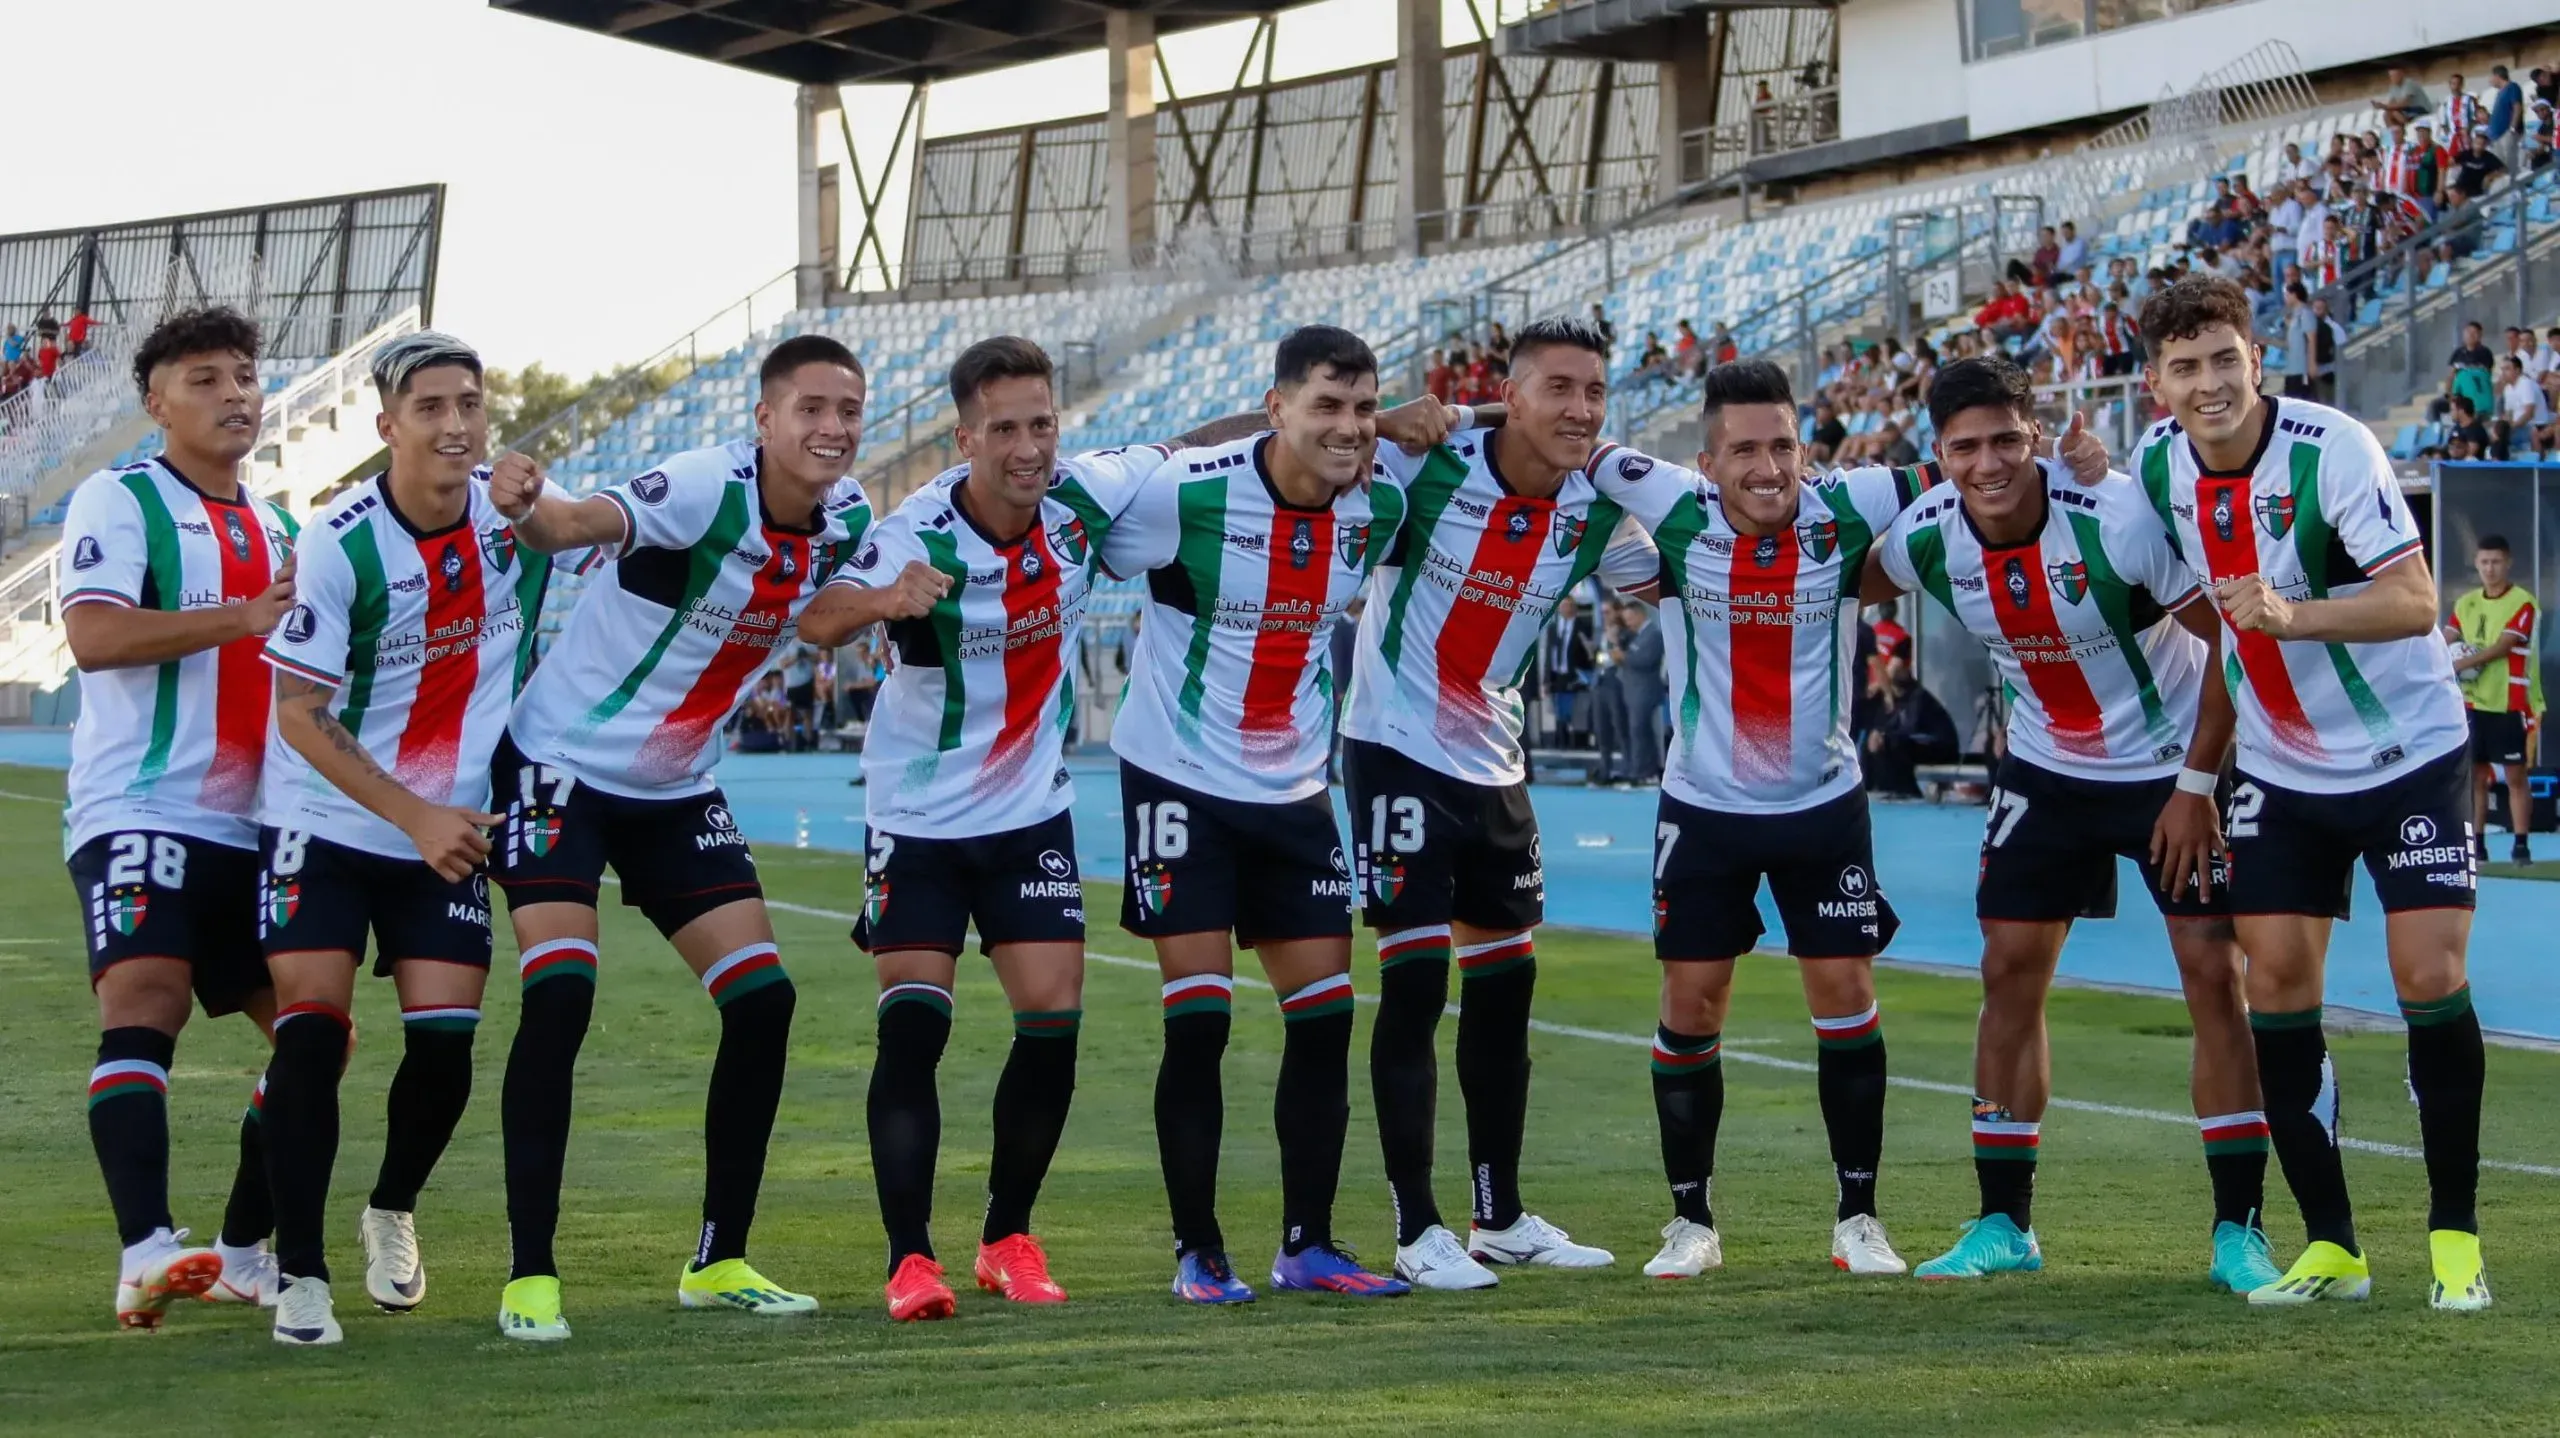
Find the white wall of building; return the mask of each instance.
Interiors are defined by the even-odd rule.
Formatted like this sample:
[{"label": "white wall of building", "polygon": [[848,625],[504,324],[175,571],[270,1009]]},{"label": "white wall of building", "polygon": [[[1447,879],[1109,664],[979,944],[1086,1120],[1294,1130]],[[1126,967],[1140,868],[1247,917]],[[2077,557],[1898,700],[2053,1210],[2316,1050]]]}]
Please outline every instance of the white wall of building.
[{"label": "white wall of building", "polygon": [[2290,43],[2307,71],[2354,64],[2560,20],[2560,0],[2255,0],[1962,65],[1960,0],[1846,0],[1840,17],[1843,138],[1880,134],[1967,113],[1976,138],[2143,106],[2196,83],[2205,73],[2274,38]]}]

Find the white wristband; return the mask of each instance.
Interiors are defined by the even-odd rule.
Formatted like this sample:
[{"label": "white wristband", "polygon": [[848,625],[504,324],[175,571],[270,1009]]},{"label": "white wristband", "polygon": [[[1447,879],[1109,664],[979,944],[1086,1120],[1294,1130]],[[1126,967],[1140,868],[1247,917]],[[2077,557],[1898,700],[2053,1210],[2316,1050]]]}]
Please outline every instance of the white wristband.
[{"label": "white wristband", "polygon": [[2214,773],[2183,767],[2176,776],[2175,784],[2178,791],[2189,794],[2209,797],[2215,793],[2220,777]]},{"label": "white wristband", "polygon": [[1477,425],[1475,408],[1470,405],[1453,405],[1457,415],[1449,427],[1450,434],[1455,434],[1475,429]]}]

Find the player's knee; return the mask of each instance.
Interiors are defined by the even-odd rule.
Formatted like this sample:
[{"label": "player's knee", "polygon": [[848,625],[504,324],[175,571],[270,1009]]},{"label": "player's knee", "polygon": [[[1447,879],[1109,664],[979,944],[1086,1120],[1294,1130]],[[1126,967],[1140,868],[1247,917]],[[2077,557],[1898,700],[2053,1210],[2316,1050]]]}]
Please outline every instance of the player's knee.
[{"label": "player's knee", "polygon": [[192,1005],[191,974],[187,963],[172,959],[140,958],[114,964],[99,973],[94,983],[103,1028],[144,1027],[175,1035],[184,1027]]}]

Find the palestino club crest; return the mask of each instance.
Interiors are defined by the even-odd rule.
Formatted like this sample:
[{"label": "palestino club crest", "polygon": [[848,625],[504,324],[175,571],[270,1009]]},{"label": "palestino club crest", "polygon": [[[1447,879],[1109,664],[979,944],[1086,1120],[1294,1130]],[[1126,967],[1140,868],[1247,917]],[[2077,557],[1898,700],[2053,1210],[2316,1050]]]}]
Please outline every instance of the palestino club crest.
[{"label": "palestino club crest", "polygon": [[1050,548],[1067,564],[1080,565],[1086,562],[1089,552],[1089,539],[1085,526],[1079,517],[1070,516],[1049,531]]},{"label": "palestino club crest", "polygon": [[516,537],[510,527],[499,525],[483,531],[480,537],[483,551],[489,566],[500,572],[505,572],[512,566],[517,550]]},{"label": "palestino club crest", "polygon": [[1838,548],[1838,526],[1835,520],[1825,519],[1797,526],[1797,536],[1800,549],[1817,564],[1829,560]]},{"label": "palestino club crest", "polygon": [[1553,551],[1559,557],[1571,555],[1578,549],[1587,530],[1588,521],[1586,516],[1560,515],[1555,517],[1553,528]]},{"label": "palestino club crest", "polygon": [[105,924],[120,936],[131,937],[144,925],[150,905],[148,892],[144,886],[134,885],[110,890],[101,902]]},{"label": "palestino club crest", "polygon": [[867,877],[865,887],[862,920],[865,925],[875,929],[882,922],[890,896],[891,883],[885,876],[875,874]]},{"label": "palestino club crest", "polygon": [[2067,604],[2077,604],[2088,593],[2089,581],[2085,563],[2073,560],[2047,566],[2048,577],[2054,592]]},{"label": "palestino club crest", "polygon": [[270,877],[264,898],[264,916],[269,928],[281,928],[289,924],[298,912],[301,894],[298,879],[283,877]]},{"label": "palestino club crest", "polygon": [[1366,554],[1371,527],[1367,522],[1355,525],[1345,524],[1336,531],[1337,553],[1345,567],[1356,569],[1360,567]]},{"label": "palestino club crest", "polygon": [[1389,856],[1371,861],[1370,887],[1380,904],[1393,904],[1400,895],[1407,881],[1406,862],[1400,857]]},{"label": "palestino club crest", "polygon": [[1139,867],[1133,886],[1141,915],[1148,918],[1161,917],[1169,907],[1173,886],[1173,876],[1167,867],[1160,863],[1151,863]]},{"label": "palestino club crest", "polygon": [[2258,496],[2254,501],[2253,510],[2257,521],[2270,537],[2281,540],[2287,536],[2295,522],[2297,509],[2295,496],[2291,494]]},{"label": "palestino club crest", "polygon": [[1665,894],[1657,889],[1653,903],[1653,932],[1657,938],[1662,934],[1667,923],[1668,907],[1668,900]]},{"label": "palestino club crest", "polygon": [[536,858],[546,857],[556,849],[563,830],[562,815],[556,810],[546,808],[527,811],[521,823],[522,840],[529,854]]}]

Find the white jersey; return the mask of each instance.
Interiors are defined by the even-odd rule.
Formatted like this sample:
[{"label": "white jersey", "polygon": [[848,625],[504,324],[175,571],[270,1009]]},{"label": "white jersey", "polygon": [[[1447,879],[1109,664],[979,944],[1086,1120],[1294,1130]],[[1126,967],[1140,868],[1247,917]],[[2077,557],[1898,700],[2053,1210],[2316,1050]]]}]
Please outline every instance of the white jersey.
[{"label": "white jersey", "polygon": [[[519,684],[533,657],[532,639],[551,565],[547,557],[519,549],[514,530],[490,502],[485,467],[469,479],[465,514],[451,526],[421,532],[392,502],[386,474],[353,488],[315,516],[296,567],[296,605],[267,641],[263,656],[276,670],[332,689],[329,708],[385,773],[426,801],[484,811],[489,807],[491,762]],[[259,821],[391,858],[417,858],[415,847],[400,829],[345,796],[279,736],[269,737]]]},{"label": "white jersey", "polygon": [[921,839],[982,837],[1022,828],[1052,817],[1073,802],[1073,786],[1063,763],[1063,740],[1073,716],[1073,683],[1083,615],[1097,572],[1096,547],[1137,481],[1166,458],[1161,446],[1136,447],[1060,459],[1035,523],[1020,538],[1002,542],[983,531],[961,506],[959,492],[970,467],[956,466],[921,487],[884,519],[834,583],[865,587],[891,584],[909,562],[922,563],[951,577],[951,588],[928,616],[888,625],[893,664],[878,693],[863,753],[867,822],[872,830]]},{"label": "white jersey", "polygon": [[[255,805],[272,712],[272,677],[259,657],[265,639],[252,636],[159,665],[80,672],[81,708],[74,729],[68,786],[66,848],[75,849],[100,834],[127,829],[162,830],[249,850],[257,845]],[[242,489],[234,501],[210,498],[162,458],[89,476],[72,495],[62,537],[60,606],[100,604],[174,612],[214,609],[262,594],[292,553],[298,526],[283,509]]]},{"label": "white jersey", "polygon": [[[2302,400],[2268,398],[2256,454],[2245,471],[2229,475],[2208,474],[2175,420],[2155,424],[2144,439],[2138,467],[2144,490],[2188,561],[2208,583],[2258,573],[2289,601],[2353,595],[2385,569],[2423,554],[2421,536],[2384,451],[2363,424],[2333,409]],[[2237,702],[2240,763],[2259,778],[2311,792],[2352,792],[2374,786],[2467,744],[2466,713],[2446,648],[2433,633],[2375,644],[2280,641],[2261,633],[2238,633],[2225,627],[2226,668]]]},{"label": "white jersey", "polygon": [[2137,484],[2120,474],[2086,488],[2049,463],[2042,468],[2048,509],[2036,533],[2017,545],[1991,546],[1982,541],[1955,486],[1945,486],[1902,513],[1877,551],[1884,571],[1902,590],[1926,592],[1987,647],[1995,669],[2016,696],[2007,727],[2009,751],[2050,772],[2123,783],[2168,777],[2182,766],[2200,703],[2208,646],[2165,615],[2198,601],[2204,592]]},{"label": "white jersey", "polygon": [[1591,466],[1595,481],[1652,533],[1661,553],[1665,587],[1660,609],[1673,733],[1663,792],[1688,805],[1726,812],[1777,813],[1809,809],[1857,788],[1861,773],[1849,722],[1860,676],[1853,675],[1861,580],[1867,553],[1899,512],[1935,479],[1934,466],[1868,467],[1803,480],[1794,525],[1769,537],[1742,536],[1727,518],[1713,483],[1698,472],[1606,445]]},{"label": "white jersey", "polygon": [[1347,488],[1319,509],[1290,505],[1272,487],[1265,458],[1272,435],[1263,434],[1221,446],[1178,452],[1141,485],[1100,546],[1104,568],[1116,576],[1146,576],[1148,595],[1126,692],[1113,722],[1112,747],[1122,759],[1150,773],[1203,792],[1253,802],[1286,803],[1322,793],[1335,724],[1329,634],[1390,546],[1403,518],[1404,496],[1394,472],[1384,461],[1373,461],[1370,485]]},{"label": "white jersey", "polygon": [[1352,688],[1341,724],[1346,736],[1391,747],[1409,759],[1473,784],[1506,785],[1523,782],[1522,704],[1518,688],[1559,599],[1595,572],[1612,588],[1636,588],[1657,577],[1655,546],[1581,470],[1566,474],[1556,494],[1542,498],[1517,494],[1500,473],[1492,454],[1497,430],[1463,432],[1418,459],[1381,443],[1378,456],[1405,479],[1405,522],[1378,569],[1378,581],[1362,615]]},{"label": "white jersey", "polygon": [[594,552],[592,567],[600,566],[517,705],[510,732],[523,755],[609,793],[636,798],[684,797],[709,791],[727,722],[789,642],[800,612],[871,527],[871,507],[858,481],[841,479],[810,514],[777,516],[765,511],[759,481],[761,450],[752,440],[671,455],[659,468],[599,492],[622,511],[626,527],[621,543]]}]

